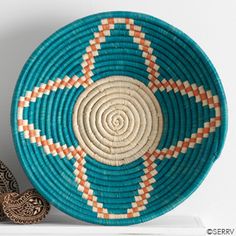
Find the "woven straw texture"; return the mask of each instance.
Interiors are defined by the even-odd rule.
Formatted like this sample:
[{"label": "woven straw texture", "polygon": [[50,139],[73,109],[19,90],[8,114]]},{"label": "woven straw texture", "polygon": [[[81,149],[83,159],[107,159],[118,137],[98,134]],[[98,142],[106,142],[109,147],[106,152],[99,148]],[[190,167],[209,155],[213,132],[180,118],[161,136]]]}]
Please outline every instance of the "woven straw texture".
[{"label": "woven straw texture", "polygon": [[12,106],[12,129],[15,144],[20,161],[32,183],[48,201],[69,215],[88,222],[109,225],[124,225],[144,222],[171,210],[188,197],[200,184],[219,155],[225,139],[227,118],[226,113],[226,104],[223,89],[218,76],[212,64],[197,44],[179,30],[158,19],[144,14],[125,12],[109,12],[90,16],[76,21],[57,31],[39,46],[25,64],[15,89]]}]

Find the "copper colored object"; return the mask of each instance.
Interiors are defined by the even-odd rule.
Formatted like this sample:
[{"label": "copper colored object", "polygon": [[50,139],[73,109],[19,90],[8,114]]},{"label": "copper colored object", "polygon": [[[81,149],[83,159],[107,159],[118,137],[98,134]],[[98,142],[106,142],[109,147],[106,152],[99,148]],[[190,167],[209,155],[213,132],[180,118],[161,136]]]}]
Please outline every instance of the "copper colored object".
[{"label": "copper colored object", "polygon": [[6,216],[3,211],[2,205],[4,198],[5,197],[7,193],[11,193],[14,192],[19,193],[19,188],[16,180],[12,173],[4,163],[0,160],[0,221],[6,220]]},{"label": "copper colored object", "polygon": [[50,208],[49,203],[41,196],[39,194],[35,189],[30,189],[26,191],[19,195],[19,188],[16,179],[6,165],[0,160],[0,221],[6,220],[8,218],[15,223],[22,224],[30,224],[37,223],[44,219],[48,213]]},{"label": "copper colored object", "polygon": [[7,217],[15,223],[22,224],[32,224],[37,223],[41,221],[45,218],[49,211],[50,207],[49,203],[34,189],[29,189],[21,194],[15,193],[11,193],[7,194],[4,196],[3,205],[3,210]]}]

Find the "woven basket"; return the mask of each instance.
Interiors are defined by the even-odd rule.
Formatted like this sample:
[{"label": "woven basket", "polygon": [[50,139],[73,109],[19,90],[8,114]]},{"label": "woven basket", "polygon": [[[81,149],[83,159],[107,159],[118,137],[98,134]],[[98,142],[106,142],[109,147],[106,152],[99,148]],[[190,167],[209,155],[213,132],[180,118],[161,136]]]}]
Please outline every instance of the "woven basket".
[{"label": "woven basket", "polygon": [[143,14],[124,12],[109,12],[90,16],[76,21],[57,31],[39,46],[27,62],[23,69],[15,89],[12,107],[12,129],[15,144],[19,158],[31,182],[48,201],[64,212],[76,218],[89,222],[108,225],[126,225],[148,221],[169,211],[186,199],[201,183],[222,149],[226,132],[226,104],[223,89],[218,76],[212,64],[197,44],[179,30],[158,19]]}]

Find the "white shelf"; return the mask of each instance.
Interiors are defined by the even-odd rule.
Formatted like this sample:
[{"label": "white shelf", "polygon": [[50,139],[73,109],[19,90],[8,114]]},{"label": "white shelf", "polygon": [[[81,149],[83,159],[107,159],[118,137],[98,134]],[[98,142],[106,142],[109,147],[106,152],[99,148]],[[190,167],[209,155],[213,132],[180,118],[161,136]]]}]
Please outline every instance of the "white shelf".
[{"label": "white shelf", "polygon": [[73,235],[77,235],[81,236],[86,235],[133,235],[149,235],[182,236],[186,235],[191,236],[199,236],[205,235],[206,230],[201,221],[200,218],[191,216],[164,216],[160,217],[148,222],[140,224],[129,226],[106,226],[94,225],[82,222],[65,215],[49,215],[42,223],[33,225],[17,225],[10,222],[2,222],[0,225],[0,236],[17,235],[30,235],[34,236],[45,235],[67,235],[65,236]]}]

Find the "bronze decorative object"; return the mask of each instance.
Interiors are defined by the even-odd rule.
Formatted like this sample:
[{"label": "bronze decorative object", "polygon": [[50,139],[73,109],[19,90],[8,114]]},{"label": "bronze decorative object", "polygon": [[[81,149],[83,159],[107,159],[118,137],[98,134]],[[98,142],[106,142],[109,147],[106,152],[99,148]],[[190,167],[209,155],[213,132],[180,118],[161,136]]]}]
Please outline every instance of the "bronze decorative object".
[{"label": "bronze decorative object", "polygon": [[6,216],[3,211],[2,206],[3,201],[6,194],[9,193],[16,192],[14,193],[19,193],[19,187],[17,182],[15,178],[12,173],[6,165],[0,160],[0,221],[2,221],[6,219]]},{"label": "bronze decorative object", "polygon": [[5,195],[3,203],[3,210],[7,217],[15,223],[22,224],[30,224],[37,223],[44,219],[48,213],[50,208],[50,206],[48,202],[41,196],[39,194],[35,189],[29,189],[21,194],[15,193],[10,193],[6,195]]},{"label": "bronze decorative object", "polygon": [[30,224],[37,223],[44,219],[49,212],[50,206],[48,202],[34,189],[30,189],[26,191],[19,195],[19,187],[17,182],[14,176],[7,166],[0,160],[0,221],[4,221],[8,218],[15,223],[22,224]]}]

